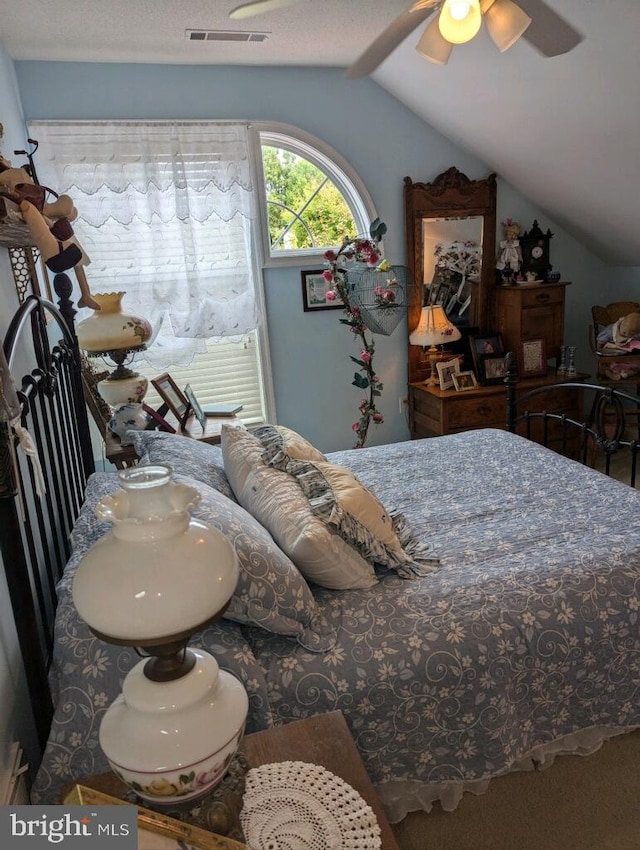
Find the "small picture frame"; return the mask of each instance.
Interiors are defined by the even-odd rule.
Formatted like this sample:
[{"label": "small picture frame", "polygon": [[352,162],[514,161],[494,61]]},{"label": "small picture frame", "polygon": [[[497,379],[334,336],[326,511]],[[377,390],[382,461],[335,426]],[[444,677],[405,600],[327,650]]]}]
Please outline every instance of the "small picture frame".
[{"label": "small picture frame", "polygon": [[323,270],[301,271],[302,285],[303,309],[306,312],[321,310],[343,309],[344,305],[342,299],[338,296],[332,300],[328,299],[326,295],[333,286],[323,277]]},{"label": "small picture frame", "polygon": [[502,354],[497,355],[486,355],[482,356],[480,361],[481,373],[481,380],[484,385],[498,384],[503,382],[507,373],[506,356]]},{"label": "small picture frame", "polygon": [[521,378],[545,375],[547,371],[547,366],[545,346],[545,341],[542,337],[537,339],[525,340],[521,342],[519,362],[519,374]]},{"label": "small picture frame", "polygon": [[190,384],[185,385],[184,393],[190,406],[189,408],[202,427],[203,431],[206,430],[206,415],[195,394]]},{"label": "small picture frame", "polygon": [[160,430],[169,433],[176,433],[176,429],[167,422],[156,410],[145,403],[142,404],[143,409],[150,417],[152,421],[149,427],[155,426]]},{"label": "small picture frame", "polygon": [[482,362],[482,358],[486,356],[492,356],[500,354],[505,354],[502,336],[500,332],[495,332],[482,336],[470,336],[469,340],[474,370],[477,376],[481,381],[483,375]]},{"label": "small picture frame", "polygon": [[180,423],[182,424],[187,415],[189,402],[172,377],[167,372],[151,380],[151,382],[162,399],[167,408],[171,411]]},{"label": "small picture frame", "polygon": [[[160,846],[169,850],[250,850],[244,843],[216,834],[166,815],[138,805],[137,823],[138,827],[138,850],[156,850]],[[84,806],[92,808],[98,806],[128,805],[123,799],[77,784],[64,798],[64,805],[69,806]]]},{"label": "small picture frame", "polygon": [[450,360],[442,362],[438,362],[436,366],[439,378],[440,389],[443,390],[449,389],[454,386],[453,375],[460,373],[460,362],[458,358],[455,358]]},{"label": "small picture frame", "polygon": [[477,387],[477,378],[472,370],[453,373],[452,378],[454,387],[457,392],[468,391]]}]

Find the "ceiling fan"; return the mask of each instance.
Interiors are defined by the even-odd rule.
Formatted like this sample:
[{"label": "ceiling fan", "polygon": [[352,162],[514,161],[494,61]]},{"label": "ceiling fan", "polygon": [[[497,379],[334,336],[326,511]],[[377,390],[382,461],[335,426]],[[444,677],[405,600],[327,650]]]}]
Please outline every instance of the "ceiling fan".
[{"label": "ceiling fan", "polygon": [[[350,78],[363,77],[373,72],[393,51],[396,47],[422,23],[432,16],[415,49],[423,56],[436,64],[446,64],[454,46],[471,40],[479,30],[484,22],[492,39],[501,52],[509,48],[522,36],[545,57],[552,57],[569,52],[583,40],[583,35],[579,32],[543,0],[518,0],[518,4],[510,0],[416,0],[410,8],[395,19],[373,42],[347,71],[346,76]],[[236,7],[228,14],[231,19],[243,19],[295,4],[300,0],[254,0]]]}]

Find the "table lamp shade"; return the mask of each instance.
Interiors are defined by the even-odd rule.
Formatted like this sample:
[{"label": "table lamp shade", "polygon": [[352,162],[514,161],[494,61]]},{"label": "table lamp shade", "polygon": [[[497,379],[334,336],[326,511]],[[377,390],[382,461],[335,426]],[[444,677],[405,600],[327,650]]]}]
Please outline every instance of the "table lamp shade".
[{"label": "table lamp shade", "polygon": [[125,313],[122,308],[122,298],[127,293],[121,292],[94,294],[94,299],[100,306],[100,310],[94,312],[76,325],[76,332],[80,348],[91,354],[100,354],[117,350],[132,350],[144,348],[152,335],[152,328],[148,320],[137,315]]},{"label": "table lamp shade", "polygon": [[461,334],[458,328],[449,321],[441,304],[423,307],[418,325],[410,334],[409,338],[410,344],[426,347],[431,347],[445,344],[461,339]]},{"label": "table lamp shade", "polygon": [[125,361],[129,361],[134,353],[145,350],[152,337],[152,326],[148,320],[138,315],[124,312],[122,306],[124,292],[96,293],[94,299],[101,308],[77,324],[76,331],[79,347],[91,356],[99,356],[113,361],[117,367],[98,384],[97,389],[102,398],[113,408],[128,404],[141,404],[147,391],[148,383],[147,378],[125,365]]}]

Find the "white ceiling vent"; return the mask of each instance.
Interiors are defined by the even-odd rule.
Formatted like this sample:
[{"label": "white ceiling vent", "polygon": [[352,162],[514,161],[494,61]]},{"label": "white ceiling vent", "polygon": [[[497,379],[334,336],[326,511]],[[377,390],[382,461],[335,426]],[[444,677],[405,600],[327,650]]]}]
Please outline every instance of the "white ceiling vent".
[{"label": "white ceiling vent", "polygon": [[186,39],[192,41],[249,42],[264,42],[268,37],[270,33],[214,30],[202,30],[188,29],[184,31]]}]

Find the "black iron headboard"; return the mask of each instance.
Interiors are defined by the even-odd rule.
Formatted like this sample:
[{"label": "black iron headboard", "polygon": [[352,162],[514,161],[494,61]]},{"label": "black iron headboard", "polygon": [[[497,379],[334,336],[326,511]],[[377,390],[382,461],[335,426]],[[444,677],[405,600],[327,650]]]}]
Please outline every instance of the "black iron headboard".
[{"label": "black iron headboard", "polygon": [[[31,435],[43,474],[44,492],[38,496],[37,477],[32,463],[21,449],[16,431],[7,420],[0,422],[0,552],[6,575],[40,746],[45,747],[52,716],[52,706],[48,678],[56,603],[55,588],[70,554],[70,533],[83,501],[86,480],[94,468],[86,406],[83,397],[80,358],[73,327],[73,308],[70,301],[71,285],[65,275],[59,275],[56,288],[60,307],[37,296],[27,297],[11,321],[3,345],[4,354],[20,404],[19,425]],[[19,366],[27,372],[20,379],[13,373]]]},{"label": "black iron headboard", "polygon": [[[519,384],[517,359],[511,351],[506,355],[507,373],[505,380],[507,395],[507,429],[530,438],[535,433],[535,440],[584,464],[600,468],[610,476],[612,459],[621,452],[626,452],[625,468],[630,486],[635,487],[638,456],[640,449],[640,397],[619,387],[567,380],[523,392]],[[554,412],[552,404],[545,408],[545,399],[565,390],[570,390],[580,394],[582,401],[581,409],[584,415],[579,420],[561,412]]]}]

